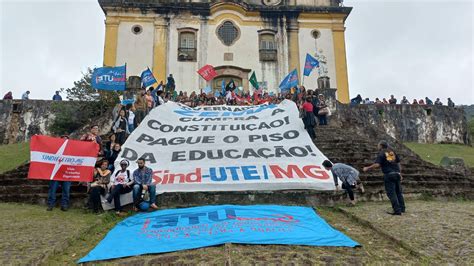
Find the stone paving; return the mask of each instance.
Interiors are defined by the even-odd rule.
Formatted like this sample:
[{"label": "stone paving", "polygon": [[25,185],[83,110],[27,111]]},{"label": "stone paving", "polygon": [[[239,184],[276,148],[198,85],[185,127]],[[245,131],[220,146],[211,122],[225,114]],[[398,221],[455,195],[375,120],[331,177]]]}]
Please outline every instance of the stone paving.
[{"label": "stone paving", "polygon": [[369,203],[352,208],[341,208],[346,212],[360,219],[362,223],[366,222],[371,224],[375,230],[392,238],[409,249],[423,256],[430,262],[474,265],[474,203],[471,201],[442,202],[436,201],[414,201],[407,204],[407,212],[402,216],[390,216],[385,214],[386,211],[390,211],[390,204]]},{"label": "stone paving", "polygon": [[4,203],[0,203],[0,265],[23,265],[40,264],[49,256],[56,252],[61,252],[64,248],[68,247],[70,242],[88,231],[90,227],[101,221],[97,216],[83,214],[81,210],[71,210],[67,212],[63,212],[56,208],[51,212],[46,212],[46,207],[34,205]]}]

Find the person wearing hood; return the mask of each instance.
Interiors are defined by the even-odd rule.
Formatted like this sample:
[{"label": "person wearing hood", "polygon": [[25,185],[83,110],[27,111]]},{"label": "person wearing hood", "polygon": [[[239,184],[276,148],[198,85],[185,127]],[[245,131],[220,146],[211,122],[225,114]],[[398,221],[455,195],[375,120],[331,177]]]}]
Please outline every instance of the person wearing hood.
[{"label": "person wearing hood", "polygon": [[12,100],[13,99],[12,92],[10,91],[8,92],[4,95],[3,100]]}]

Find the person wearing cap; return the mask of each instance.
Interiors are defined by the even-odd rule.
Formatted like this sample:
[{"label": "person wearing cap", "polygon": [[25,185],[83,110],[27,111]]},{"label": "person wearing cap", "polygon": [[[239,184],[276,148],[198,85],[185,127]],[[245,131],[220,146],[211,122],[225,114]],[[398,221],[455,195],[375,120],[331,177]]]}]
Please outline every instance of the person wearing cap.
[{"label": "person wearing cap", "polygon": [[[347,191],[349,196],[350,202],[347,206],[355,206],[356,202],[354,194],[353,189],[360,188],[361,193],[365,193],[364,188],[362,183],[360,183],[359,175],[359,171],[348,165],[341,163],[337,163],[333,164],[330,160],[325,160],[322,164],[325,169],[332,172],[336,189],[339,190],[338,179],[342,181],[341,188]],[[360,185],[357,184],[359,180]]]},{"label": "person wearing cap", "polygon": [[379,153],[375,162],[371,165],[363,168],[364,173],[369,171],[369,170],[377,168],[381,168],[384,175],[384,183],[386,192],[389,199],[390,199],[393,210],[393,212],[389,212],[389,214],[394,215],[400,215],[405,212],[405,205],[404,198],[402,192],[401,182],[403,179],[401,172],[400,158],[395,152],[388,144],[386,141],[380,141],[378,145]]},{"label": "person wearing cap", "polygon": [[111,176],[109,185],[111,185],[110,192],[109,196],[105,200],[110,204],[114,199],[114,204],[115,210],[117,215],[123,215],[122,210],[120,199],[120,195],[128,193],[132,191],[134,181],[133,176],[128,168],[129,164],[128,160],[121,160],[120,165],[121,169],[118,170]]}]

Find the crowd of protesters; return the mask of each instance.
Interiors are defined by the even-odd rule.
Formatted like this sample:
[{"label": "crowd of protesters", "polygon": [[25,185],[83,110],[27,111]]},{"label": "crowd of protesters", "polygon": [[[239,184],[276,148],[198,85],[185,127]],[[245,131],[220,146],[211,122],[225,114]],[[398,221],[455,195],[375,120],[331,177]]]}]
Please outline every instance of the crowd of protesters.
[{"label": "crowd of protesters", "polygon": [[[113,122],[105,144],[99,134],[99,125],[93,125],[88,133],[84,134],[79,140],[84,141],[90,141],[98,143],[100,148],[98,155],[99,159],[94,170],[93,181],[87,184],[89,195],[88,208],[99,213],[102,203],[114,203],[115,210],[118,215],[123,215],[120,199],[120,195],[132,192],[134,210],[138,210],[146,195],[152,209],[158,209],[155,203],[156,195],[156,187],[152,183],[152,169],[145,166],[145,159],[137,160],[138,168],[133,170],[128,169],[130,163],[126,160],[120,161],[120,168],[116,170],[114,166],[123,145],[126,141],[128,136],[138,127],[148,113],[157,107],[169,101],[177,102],[191,107],[221,105],[256,105],[268,103],[278,104],[286,99],[295,102],[300,111],[300,116],[311,139],[315,139],[316,135],[314,130],[315,126],[323,126],[328,125],[328,116],[332,115],[324,95],[312,90],[307,90],[302,86],[291,88],[285,93],[268,93],[258,89],[252,94],[236,89],[235,84],[231,85],[233,89],[229,89],[229,84],[223,92],[196,93],[178,92],[175,88],[173,76],[169,75],[167,84],[160,83],[157,87],[143,88],[133,97],[132,101],[124,101],[116,105],[113,111]],[[338,185],[336,175],[343,181],[342,188],[348,191],[351,206],[356,204],[352,190],[357,187],[363,191],[363,187],[358,178],[358,171],[346,165],[336,164],[326,161],[323,167],[334,172],[336,188]],[[48,211],[52,210],[55,203],[56,190],[60,184],[63,189],[63,199],[61,203],[61,210],[67,210],[69,201],[69,194],[70,182],[51,181],[48,200]],[[398,104],[397,99],[392,95],[388,100],[376,98],[374,102],[364,98],[359,95],[351,100],[351,105],[366,104]],[[404,96],[399,104],[436,105],[443,105],[438,97],[434,103],[427,97],[423,100],[410,102]],[[398,214],[404,211],[403,198],[399,207],[394,207],[394,213]],[[53,95],[53,100],[62,101],[58,91]],[[3,99],[12,99],[12,93],[8,92]],[[29,90],[21,97],[25,100],[29,98]],[[454,107],[454,103],[448,97],[448,106]],[[391,191],[389,196],[392,200],[395,192]]]},{"label": "crowd of protesters", "polygon": [[[411,103],[404,95],[400,102],[393,96],[395,95],[391,95],[389,99],[384,98],[383,97],[381,101],[378,97],[373,101],[368,98],[363,99],[361,95],[359,93],[355,98],[351,99],[350,103],[353,107],[353,105],[366,104],[374,104],[378,105],[387,104],[418,105],[433,105],[442,106],[444,105],[440,99],[441,98],[435,98],[437,99],[433,102],[429,97],[425,97],[425,99],[419,99],[421,100],[414,99]],[[455,103],[450,99],[452,98],[448,98],[447,101],[447,106],[450,107],[455,107]]]}]

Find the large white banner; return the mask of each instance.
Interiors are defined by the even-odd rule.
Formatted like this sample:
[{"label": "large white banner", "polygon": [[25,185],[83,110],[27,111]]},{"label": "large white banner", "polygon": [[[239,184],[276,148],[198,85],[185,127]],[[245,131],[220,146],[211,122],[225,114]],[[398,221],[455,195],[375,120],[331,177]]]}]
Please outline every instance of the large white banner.
[{"label": "large white banner", "polygon": [[321,164],[326,158],[313,144],[299,116],[299,112],[294,102],[286,100],[280,104],[253,106],[209,106],[193,108],[170,102],[153,109],[140,125],[130,136],[124,145],[116,163],[116,168],[122,159],[131,161],[130,170],[136,170],[136,159],[144,158],[147,166],[153,169],[158,192],[223,191],[302,189],[331,190],[335,189],[331,173],[325,170]]}]

